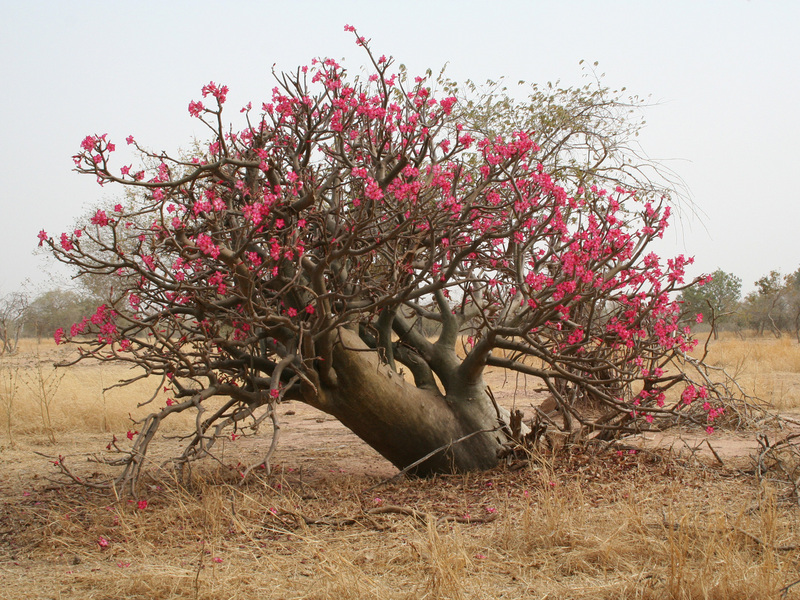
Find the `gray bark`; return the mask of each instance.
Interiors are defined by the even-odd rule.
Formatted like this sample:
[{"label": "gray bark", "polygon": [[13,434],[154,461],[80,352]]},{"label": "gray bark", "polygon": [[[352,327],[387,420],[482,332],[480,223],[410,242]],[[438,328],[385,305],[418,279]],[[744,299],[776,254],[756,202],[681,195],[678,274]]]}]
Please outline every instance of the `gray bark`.
[{"label": "gray bark", "polygon": [[507,420],[490,399],[481,378],[469,385],[457,386],[457,395],[452,391],[445,395],[430,386],[418,387],[393,370],[380,357],[379,353],[367,347],[356,334],[346,330],[341,330],[333,352],[333,369],[336,374],[335,385],[323,387],[311,404],[332,415],[401,470],[438,449],[442,450],[411,470],[412,474],[423,476],[439,473],[467,472],[492,468],[498,463],[498,452],[507,438],[500,427]]}]

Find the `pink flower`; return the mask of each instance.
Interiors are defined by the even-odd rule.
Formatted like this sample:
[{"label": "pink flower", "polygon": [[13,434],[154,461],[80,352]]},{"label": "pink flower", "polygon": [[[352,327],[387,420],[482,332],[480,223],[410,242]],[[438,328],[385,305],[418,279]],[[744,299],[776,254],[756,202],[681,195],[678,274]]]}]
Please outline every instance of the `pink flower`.
[{"label": "pink flower", "polygon": [[188,109],[191,116],[195,117],[199,117],[200,113],[205,109],[202,103],[198,101],[191,101]]},{"label": "pink flower", "polygon": [[88,320],[85,316],[81,323],[76,323],[71,326],[70,331],[70,336],[74,337],[84,332],[86,328]]},{"label": "pink flower", "polygon": [[383,199],[383,192],[379,184],[373,179],[369,178],[367,181],[367,185],[365,190],[365,194],[370,200],[377,201]]},{"label": "pink flower", "polygon": [[100,536],[99,536],[97,540],[97,542],[100,548],[103,549],[107,548],[109,546],[109,542],[104,537]]},{"label": "pink flower", "polygon": [[148,504],[147,500],[139,500],[137,503],[137,509],[142,510],[146,509],[148,505]]},{"label": "pink flower", "polygon": [[40,230],[40,231],[37,236],[39,240],[39,246],[42,246],[45,241],[47,241],[48,237],[47,233],[43,230]]},{"label": "pink flower", "polygon": [[54,339],[56,344],[59,345],[65,342],[65,335],[64,330],[63,328],[59,328],[55,331],[54,335]]},{"label": "pink flower", "polygon": [[126,435],[129,440],[133,440],[134,436],[139,433],[138,431],[134,431],[128,430],[126,434]]},{"label": "pink flower", "polygon": [[100,226],[106,226],[109,224],[109,220],[104,210],[98,210],[95,214],[91,219],[91,223]]},{"label": "pink flower", "polygon": [[697,391],[695,387],[691,384],[682,392],[681,396],[683,403],[687,405],[691,404],[693,400],[697,397]]},{"label": "pink flower", "polygon": [[703,315],[702,313],[698,313],[695,319],[698,324],[703,322]]},{"label": "pink flower", "polygon": [[81,143],[81,147],[86,151],[90,151],[94,149],[95,145],[96,138],[93,136],[86,136]]},{"label": "pink flower", "polygon": [[253,266],[258,267],[262,262],[261,257],[255,252],[246,252],[245,255],[247,259],[251,262]]},{"label": "pink flower", "polygon": [[169,406],[171,406],[176,403],[175,402],[172,398],[168,398],[166,401],[166,405]]},{"label": "pink flower", "polygon": [[135,143],[134,137],[132,135],[128,135],[126,139],[127,144],[130,145]]},{"label": "pink flower", "polygon": [[448,97],[441,101],[440,104],[445,114],[448,115],[451,113],[453,105],[455,104],[457,100],[456,97]]},{"label": "pink flower", "polygon": [[220,557],[213,557],[213,562],[218,563],[218,564],[223,562],[223,559]]},{"label": "pink flower", "polygon": [[215,245],[211,237],[205,234],[200,234],[197,238],[197,245],[200,250],[205,254],[213,258],[217,258],[220,253],[219,247]]},{"label": "pink flower", "polygon": [[202,93],[203,97],[207,97],[209,94],[213,96],[218,100],[219,104],[223,104],[225,102],[228,91],[228,87],[224,85],[218,86],[212,81],[202,88]]},{"label": "pink flower", "polygon": [[707,426],[706,429],[706,433],[710,435],[711,433],[712,435],[714,431],[714,427],[712,426]]},{"label": "pink flower", "polygon": [[74,248],[73,244],[66,233],[62,233],[60,239],[60,243],[62,248],[66,251],[70,251]]}]

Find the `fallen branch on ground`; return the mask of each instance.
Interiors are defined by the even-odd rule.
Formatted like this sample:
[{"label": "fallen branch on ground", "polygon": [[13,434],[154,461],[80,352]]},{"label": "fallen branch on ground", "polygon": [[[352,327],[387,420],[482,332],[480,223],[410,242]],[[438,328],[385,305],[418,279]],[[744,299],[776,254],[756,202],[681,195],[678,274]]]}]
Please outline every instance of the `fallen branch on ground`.
[{"label": "fallen branch on ground", "polygon": [[452,515],[444,515],[437,518],[433,514],[424,512],[413,508],[393,505],[386,505],[377,507],[364,511],[362,516],[346,517],[325,516],[318,518],[309,517],[299,512],[286,509],[279,509],[275,515],[288,515],[307,525],[339,527],[354,525],[360,522],[360,517],[366,517],[375,524],[374,520],[370,518],[375,515],[390,514],[397,514],[412,517],[422,523],[433,522],[438,526],[444,523],[477,524],[484,524],[494,521],[497,517],[498,513],[490,513],[485,516],[479,517],[467,515],[460,516]]}]

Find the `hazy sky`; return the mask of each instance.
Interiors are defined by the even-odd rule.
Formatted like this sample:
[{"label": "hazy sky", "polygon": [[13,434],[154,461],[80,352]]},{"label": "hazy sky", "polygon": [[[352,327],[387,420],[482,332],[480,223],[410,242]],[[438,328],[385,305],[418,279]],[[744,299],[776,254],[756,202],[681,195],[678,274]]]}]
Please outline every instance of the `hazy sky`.
[{"label": "hazy sky", "polygon": [[231,113],[251,100],[257,107],[272,87],[271,68],[290,70],[321,55],[345,59],[345,66],[357,71],[365,57],[342,26],[353,23],[378,54],[393,55],[414,74],[449,63],[448,74],[455,80],[507,77],[509,81],[582,83],[579,60],[598,61],[606,83],[652,99],[641,144],[650,157],[660,159],[684,180],[701,215],[676,220],[661,253],[695,255],[694,275],[720,268],[742,277],[746,291],[757,278],[774,268],[788,274],[800,266],[800,193],[794,183],[800,162],[800,3],[796,0],[652,0],[406,1],[400,2],[312,0],[278,1],[70,1],[0,0],[0,174],[0,207],[5,216],[0,243],[0,295],[18,288],[27,277],[41,290],[53,285],[62,269],[34,253],[40,228],[54,236],[67,229],[92,206],[119,196],[120,190],[98,187],[92,178],[72,173],[72,156],[87,133],[106,133],[121,145],[129,133],[150,149],[174,152],[202,133],[186,108],[209,80],[228,84]]}]

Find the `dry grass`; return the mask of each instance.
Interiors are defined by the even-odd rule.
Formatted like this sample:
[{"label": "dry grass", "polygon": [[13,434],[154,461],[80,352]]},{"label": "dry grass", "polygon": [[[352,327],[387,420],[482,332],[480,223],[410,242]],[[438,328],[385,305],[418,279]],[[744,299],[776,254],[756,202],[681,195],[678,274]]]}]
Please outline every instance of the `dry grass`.
[{"label": "dry grass", "polygon": [[709,364],[724,367],[730,374],[734,375],[747,392],[769,403],[778,410],[796,409],[800,407],[800,344],[787,336],[777,339],[770,337],[750,337],[742,339],[732,334],[723,334],[719,340],[710,345]]},{"label": "dry grass", "polygon": [[[296,474],[288,472],[241,487],[224,483],[224,474],[206,470],[186,488],[164,479],[152,482],[146,507],[81,490],[38,490],[3,507],[0,598],[303,598],[307,599],[416,598],[779,598],[781,588],[800,578],[794,552],[778,548],[800,543],[795,509],[778,504],[768,488],[759,489],[750,482],[639,455],[598,458],[564,454],[549,463],[518,471],[391,484],[370,493],[365,491],[375,478],[339,474],[301,484]],[[397,514],[366,516],[365,511],[379,504],[412,507],[429,515],[425,522]],[[436,523],[441,515],[499,516],[493,522],[470,524]],[[319,521],[326,517],[326,524],[308,525],[298,515]],[[799,597],[792,587],[785,597]]]},{"label": "dry grass", "polygon": [[[133,421],[151,412],[153,406],[163,406],[168,396],[161,389],[150,406],[137,408],[137,404],[146,400],[159,390],[159,381],[141,381],[127,387],[104,390],[122,379],[137,375],[136,371],[123,366],[82,363],[66,369],[54,369],[53,363],[70,358],[69,350],[56,346],[50,340],[39,343],[33,339],[20,341],[20,350],[16,355],[0,357],[0,393],[3,397],[0,403],[0,429],[8,435],[8,424],[11,419],[11,436],[37,436],[63,440],[64,434],[77,432],[96,433],[124,433],[132,426]],[[3,393],[5,381],[16,378],[16,390],[11,407],[7,401],[8,394]],[[174,421],[175,426],[187,424]]]},{"label": "dry grass", "polygon": [[[240,487],[235,471],[211,462],[200,466],[181,484],[154,465],[140,498],[131,500],[80,488],[65,488],[46,481],[54,468],[32,451],[78,455],[98,450],[111,435],[126,432],[137,394],[151,389],[101,391],[125,371],[85,366],[66,372],[50,409],[56,445],[50,443],[35,392],[21,384],[13,401],[10,439],[4,404],[0,410],[0,599],[35,598],[83,599],[220,598],[309,599],[633,598],[708,599],[800,598],[800,581],[798,505],[785,502],[772,488],[739,471],[651,452],[591,456],[573,450],[542,458],[525,468],[474,475],[387,483],[368,491],[393,469],[334,422],[294,407],[272,477],[255,477]],[[800,367],[800,349],[783,341],[723,339],[712,347],[712,358],[763,390],[779,374],[796,377]],[[62,350],[30,343],[21,355],[2,359],[4,366],[31,378]],[[425,513],[422,519],[397,513],[367,514],[377,507],[397,506]],[[255,437],[224,460],[228,464],[259,450]],[[99,467],[73,458],[73,467],[84,477]],[[468,516],[481,522],[457,523],[440,518]],[[787,392],[780,405],[787,408],[800,406]]]}]

